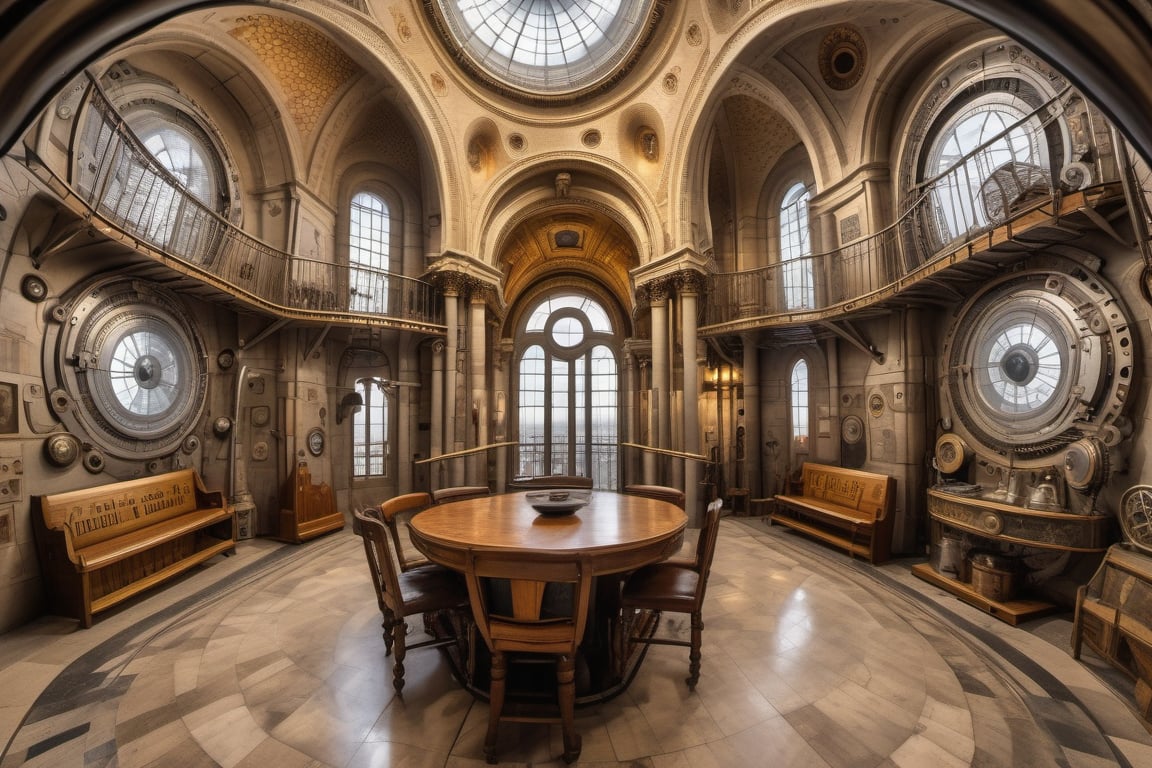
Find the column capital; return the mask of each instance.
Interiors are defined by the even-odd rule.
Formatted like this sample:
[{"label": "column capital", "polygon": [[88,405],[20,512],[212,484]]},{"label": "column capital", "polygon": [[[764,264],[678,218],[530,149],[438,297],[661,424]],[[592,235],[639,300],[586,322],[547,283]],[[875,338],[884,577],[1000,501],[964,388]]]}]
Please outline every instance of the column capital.
[{"label": "column capital", "polygon": [[673,279],[681,272],[698,274],[702,279],[716,273],[717,269],[711,252],[701,253],[694,249],[686,247],[674,250],[651,262],[632,269],[630,273],[638,288],[654,281]]},{"label": "column capital", "polygon": [[431,283],[446,296],[468,296],[474,299],[478,294],[485,301],[493,305],[493,311],[500,315],[504,310],[502,303],[502,289],[503,276],[500,271],[467,254],[451,251],[445,251],[431,263],[423,278]]},{"label": "column capital", "polygon": [[681,269],[672,276],[670,280],[676,287],[679,295],[696,294],[700,294],[704,289],[706,285],[706,275],[702,272],[689,269]]}]

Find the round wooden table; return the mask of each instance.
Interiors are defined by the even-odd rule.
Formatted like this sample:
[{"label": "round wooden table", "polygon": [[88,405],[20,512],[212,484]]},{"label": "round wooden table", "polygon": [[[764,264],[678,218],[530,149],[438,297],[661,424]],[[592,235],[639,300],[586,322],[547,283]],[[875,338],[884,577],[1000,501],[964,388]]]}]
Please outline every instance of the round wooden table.
[{"label": "round wooden table", "polygon": [[[588,555],[599,579],[582,648],[586,677],[581,688],[578,680],[578,704],[602,701],[622,691],[634,673],[647,646],[625,648],[614,640],[620,580],[626,572],[667,558],[680,550],[687,522],[686,514],[678,506],[661,500],[593,490],[588,504],[571,515],[544,516],[531,507],[524,491],[464,500],[434,506],[415,515],[408,525],[412,544],[432,561],[462,572],[469,548],[492,548],[565,558]],[[478,676],[470,670],[465,675],[467,686],[486,694],[482,669]]]},{"label": "round wooden table", "polygon": [[624,572],[665,559],[679,550],[687,522],[686,514],[673,504],[650,498],[594,490],[587,505],[570,515],[552,516],[539,514],[529,505],[525,491],[445,503],[420,512],[410,521],[410,534],[413,545],[432,561],[463,572],[468,548],[493,548],[545,554],[563,558],[579,554],[589,555],[598,575]]}]

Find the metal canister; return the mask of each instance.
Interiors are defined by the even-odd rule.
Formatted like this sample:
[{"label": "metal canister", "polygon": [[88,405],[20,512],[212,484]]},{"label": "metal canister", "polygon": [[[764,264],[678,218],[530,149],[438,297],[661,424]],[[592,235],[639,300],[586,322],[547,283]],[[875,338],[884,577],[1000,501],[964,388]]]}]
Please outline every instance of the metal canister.
[{"label": "metal canister", "polygon": [[961,580],[961,570],[963,563],[962,543],[960,537],[946,534],[941,536],[939,543],[939,561],[936,569],[940,574],[956,580]]},{"label": "metal canister", "polygon": [[974,591],[986,598],[999,602],[1010,600],[1015,596],[1017,570],[1013,559],[1002,555],[986,552],[975,552],[968,558],[971,572],[971,584]]}]

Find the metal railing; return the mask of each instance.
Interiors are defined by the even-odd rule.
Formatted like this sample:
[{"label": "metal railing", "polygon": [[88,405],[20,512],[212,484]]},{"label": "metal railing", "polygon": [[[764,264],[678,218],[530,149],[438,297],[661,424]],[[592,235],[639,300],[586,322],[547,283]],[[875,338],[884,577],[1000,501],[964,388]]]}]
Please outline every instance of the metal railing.
[{"label": "metal railing", "polygon": [[[293,256],[251,237],[188,192],[137,139],[93,80],[89,115],[75,147],[75,193],[90,209],[135,239],[196,271],[213,277],[238,294],[288,312],[379,318],[426,325],[443,325],[442,309],[434,288],[425,281],[361,265],[338,264]],[[910,190],[896,222],[878,232],[822,253],[756,268],[713,275],[702,333],[732,323],[770,317],[798,317],[886,292],[914,271],[1057,194],[1059,187],[1046,167],[1016,160],[1020,146],[1046,148],[1052,123],[1068,117],[1070,106],[1079,100],[1067,90],[952,164],[947,170]],[[1081,155],[1099,157],[1105,154],[1090,146]],[[799,284],[814,285],[815,291],[795,290]]]},{"label": "metal railing", "polygon": [[74,147],[73,193],[103,219],[146,246],[185,265],[192,272],[211,276],[241,296],[286,311],[342,315],[360,320],[367,316],[427,325],[443,325],[442,310],[432,285],[422,280],[363,265],[330,263],[299,257],[280,250],[245,233],[188,191],[185,185],[158,162],[125,123],[92,78],[86,120]]},{"label": "metal railing", "polygon": [[593,478],[597,490],[617,490],[619,486],[618,472],[619,468],[618,448],[616,442],[598,440],[586,443],[581,440],[572,446],[566,439],[555,439],[547,451],[545,445],[540,441],[519,442],[513,456],[516,465],[515,476],[528,477],[570,474],[569,459],[574,460],[575,474]]},{"label": "metal railing", "polygon": [[[862,300],[891,290],[914,271],[952,253],[957,247],[997,228],[1023,212],[1052,199],[1060,189],[1047,168],[1015,159],[1025,145],[1046,153],[1053,123],[1069,116],[1078,99],[1067,89],[1051,100],[953,163],[948,169],[912,188],[897,209],[902,212],[894,223],[876,233],[808,257],[735,272],[723,272],[713,275],[702,333],[714,327],[772,317],[784,319]],[[798,274],[815,280],[815,306],[788,300],[799,293],[791,288]],[[1100,175],[1101,169],[1082,169],[1079,164],[1070,164],[1065,178],[1084,173]],[[1094,146],[1081,154],[1100,158]],[[1116,169],[1110,168],[1108,182],[1116,178]]]}]

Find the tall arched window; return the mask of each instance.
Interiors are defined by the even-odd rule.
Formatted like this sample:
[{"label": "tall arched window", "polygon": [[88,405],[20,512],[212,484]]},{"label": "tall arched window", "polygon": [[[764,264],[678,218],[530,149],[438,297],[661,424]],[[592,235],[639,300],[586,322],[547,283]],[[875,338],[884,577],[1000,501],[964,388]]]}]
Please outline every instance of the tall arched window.
[{"label": "tall arched window", "polygon": [[809,436],[809,376],[808,365],[804,359],[800,359],[793,366],[790,377],[790,422],[793,454],[798,452],[804,453],[808,452]]},{"label": "tall arched window", "polygon": [[780,209],[780,256],[782,264],[782,279],[785,306],[787,310],[815,308],[815,295],[808,218],[808,204],[810,196],[806,186],[798,182],[789,188],[783,198]]},{"label": "tall arched window", "polygon": [[385,314],[388,310],[388,273],[390,265],[390,235],[391,221],[389,205],[382,197],[369,192],[360,192],[352,198],[349,213],[349,307],[351,311]]},{"label": "tall arched window", "polygon": [[388,439],[388,412],[386,396],[371,378],[363,378],[355,381],[355,390],[363,399],[363,406],[353,414],[353,478],[377,477],[386,477],[390,450]]},{"label": "tall arched window", "polygon": [[597,300],[568,291],[556,291],[535,304],[519,334],[518,391],[518,421],[519,451],[516,476],[577,475],[592,477],[596,488],[618,489],[618,412],[619,388],[614,329],[607,313]]}]

